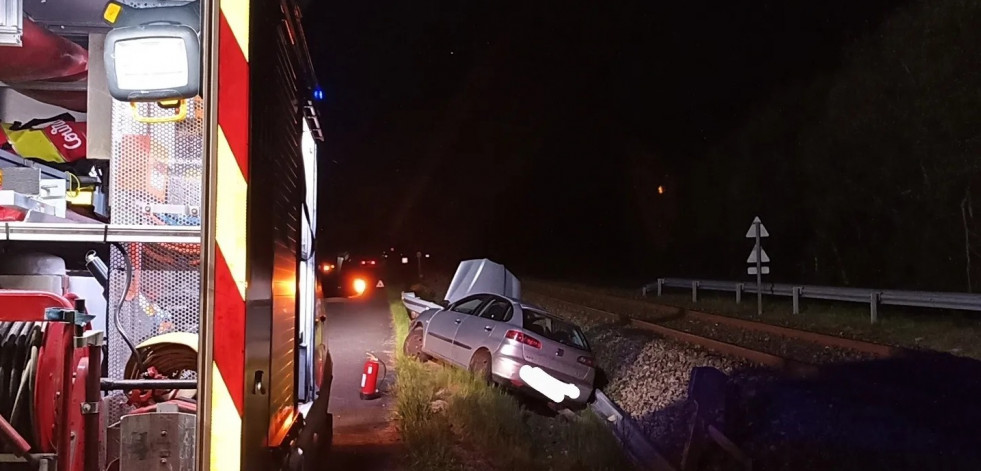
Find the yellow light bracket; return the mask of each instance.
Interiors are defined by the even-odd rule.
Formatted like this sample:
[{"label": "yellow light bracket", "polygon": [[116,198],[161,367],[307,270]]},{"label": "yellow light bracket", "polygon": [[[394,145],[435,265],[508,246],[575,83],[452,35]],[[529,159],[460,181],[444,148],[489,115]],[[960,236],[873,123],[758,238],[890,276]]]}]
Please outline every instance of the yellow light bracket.
[{"label": "yellow light bracket", "polygon": [[187,100],[169,100],[155,103],[160,108],[174,110],[174,114],[167,116],[153,117],[140,115],[139,104],[135,102],[130,103],[133,114],[136,121],[147,124],[152,124],[171,123],[184,121],[187,117],[188,113],[188,105]]}]

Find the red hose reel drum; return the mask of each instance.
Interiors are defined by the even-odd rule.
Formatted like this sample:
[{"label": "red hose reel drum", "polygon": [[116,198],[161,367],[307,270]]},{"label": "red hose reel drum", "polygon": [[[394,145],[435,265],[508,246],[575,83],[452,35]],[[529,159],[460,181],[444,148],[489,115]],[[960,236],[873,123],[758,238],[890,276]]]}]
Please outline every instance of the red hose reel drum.
[{"label": "red hose reel drum", "polygon": [[[3,355],[9,359],[22,360],[13,369],[20,369],[18,376],[21,381],[17,396],[13,398],[8,418],[15,428],[31,446],[34,453],[54,453],[61,438],[58,434],[67,419],[70,430],[81,430],[83,420],[80,407],[71,407],[64,414],[62,392],[69,391],[72,404],[79,405],[84,401],[84,387],[68,387],[64,384],[67,348],[72,348],[74,341],[73,326],[62,322],[45,322],[44,317],[46,308],[74,309],[73,303],[64,297],[41,291],[0,290],[0,334],[4,334]],[[76,386],[82,384],[88,372],[86,349],[73,349],[72,363],[66,366],[74,373]],[[84,437],[78,434],[75,445],[77,450],[82,450]],[[25,386],[30,399],[24,400]],[[75,459],[81,464],[82,452]],[[14,375],[5,377],[9,383]]]}]

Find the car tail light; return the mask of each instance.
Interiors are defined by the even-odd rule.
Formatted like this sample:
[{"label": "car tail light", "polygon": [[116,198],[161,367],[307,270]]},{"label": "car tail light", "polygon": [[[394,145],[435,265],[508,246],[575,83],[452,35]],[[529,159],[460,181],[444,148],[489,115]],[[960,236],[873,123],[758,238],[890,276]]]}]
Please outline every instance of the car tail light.
[{"label": "car tail light", "polygon": [[579,357],[578,358],[578,362],[584,365],[589,367],[593,367],[594,363],[593,358],[585,356],[581,356]]},{"label": "car tail light", "polygon": [[504,337],[532,347],[537,349],[541,349],[542,345],[540,341],[519,331],[515,330],[509,330]]}]

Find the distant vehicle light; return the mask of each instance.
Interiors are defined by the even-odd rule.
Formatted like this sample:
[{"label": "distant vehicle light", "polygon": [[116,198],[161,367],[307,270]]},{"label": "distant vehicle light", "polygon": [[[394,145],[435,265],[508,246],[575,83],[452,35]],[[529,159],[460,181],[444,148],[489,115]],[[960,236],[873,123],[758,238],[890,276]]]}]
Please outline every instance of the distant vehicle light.
[{"label": "distant vehicle light", "polygon": [[360,278],[354,280],[353,285],[354,289],[358,296],[363,295],[367,288],[367,284],[365,280]]},{"label": "distant vehicle light", "polygon": [[663,186],[658,186],[657,189],[658,194],[664,194],[665,190]]},{"label": "distant vehicle light", "polygon": [[368,263],[370,263],[370,265],[376,265],[376,261],[374,260],[372,260]]},{"label": "distant vehicle light", "polygon": [[408,257],[402,257],[401,261],[403,265],[404,264],[408,264],[409,262],[409,261]]},{"label": "distant vehicle light", "polygon": [[426,253],[428,254],[425,254],[425,258],[430,258],[430,254]]}]

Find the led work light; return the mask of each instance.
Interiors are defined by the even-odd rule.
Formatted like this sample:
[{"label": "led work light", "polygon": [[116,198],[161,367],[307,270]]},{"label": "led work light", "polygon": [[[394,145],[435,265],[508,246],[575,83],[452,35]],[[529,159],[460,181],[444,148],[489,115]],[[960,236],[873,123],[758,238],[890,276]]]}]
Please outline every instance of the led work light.
[{"label": "led work light", "polygon": [[106,36],[104,57],[110,95],[117,100],[132,102],[155,102],[193,98],[199,94],[201,83],[201,51],[199,33],[200,13],[198,0],[178,6],[162,6],[137,8],[113,1],[105,6],[103,19],[114,27]]}]

